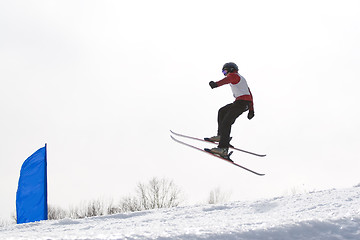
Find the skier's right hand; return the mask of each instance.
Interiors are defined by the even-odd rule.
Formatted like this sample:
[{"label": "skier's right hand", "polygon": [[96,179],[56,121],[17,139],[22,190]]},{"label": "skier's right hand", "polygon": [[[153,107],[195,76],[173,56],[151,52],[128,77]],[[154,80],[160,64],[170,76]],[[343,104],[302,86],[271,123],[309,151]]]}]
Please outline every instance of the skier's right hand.
[{"label": "skier's right hand", "polygon": [[254,112],[255,111],[251,110],[248,112],[247,118],[250,120],[254,117]]},{"label": "skier's right hand", "polygon": [[212,89],[218,87],[217,83],[213,81],[210,81],[209,84]]}]

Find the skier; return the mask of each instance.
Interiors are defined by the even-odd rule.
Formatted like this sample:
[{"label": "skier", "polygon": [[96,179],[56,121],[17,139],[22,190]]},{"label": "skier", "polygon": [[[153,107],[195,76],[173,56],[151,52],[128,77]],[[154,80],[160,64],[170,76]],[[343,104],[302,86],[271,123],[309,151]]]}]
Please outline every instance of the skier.
[{"label": "skier", "polygon": [[250,121],[254,116],[253,98],[245,78],[238,73],[238,66],[232,62],[228,62],[230,63],[225,63],[222,69],[222,73],[226,76],[221,80],[216,82],[212,81],[208,83],[212,89],[218,87],[222,86],[226,84],[230,84],[233,94],[235,101],[219,109],[218,114],[218,128],[217,135],[210,138],[205,138],[205,140],[216,142],[219,142],[218,147],[211,149],[211,152],[218,155],[222,157],[228,157],[228,149],[230,145],[230,139],[231,126],[240,115],[245,111],[249,110],[247,117]]}]

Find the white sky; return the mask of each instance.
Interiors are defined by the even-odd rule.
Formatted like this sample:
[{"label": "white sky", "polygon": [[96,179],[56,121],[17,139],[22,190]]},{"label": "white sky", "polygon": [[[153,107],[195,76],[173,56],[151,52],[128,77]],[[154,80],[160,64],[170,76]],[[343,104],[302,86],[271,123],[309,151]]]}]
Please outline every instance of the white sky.
[{"label": "white sky", "polygon": [[[239,1],[213,1],[207,0],[155,1],[25,1],[3,0],[0,4],[0,192],[0,218],[7,219],[15,212],[15,200],[20,169],[24,160],[38,149],[48,143],[48,203],[66,208],[84,201],[102,197],[118,199],[134,192],[137,182],[147,182],[151,177],[165,177],[173,180],[185,193],[188,204],[205,201],[212,189],[219,187],[232,193],[232,200],[241,200],[282,195],[295,189],[310,190],[326,188],[352,186],[360,182],[359,172],[360,120],[359,102],[360,58],[360,1],[320,1]],[[233,144],[242,148],[268,154],[266,158],[258,158],[239,153],[233,153],[233,159],[254,170],[266,173],[265,177],[256,176],[211,157],[173,142],[169,136],[169,129],[198,137],[213,136],[216,132],[216,117],[218,108],[233,101],[230,88],[226,86],[211,90],[207,82],[222,79],[221,69],[224,62],[236,62],[253,92],[255,104],[255,119],[248,121],[245,114],[238,119],[232,130]]]}]

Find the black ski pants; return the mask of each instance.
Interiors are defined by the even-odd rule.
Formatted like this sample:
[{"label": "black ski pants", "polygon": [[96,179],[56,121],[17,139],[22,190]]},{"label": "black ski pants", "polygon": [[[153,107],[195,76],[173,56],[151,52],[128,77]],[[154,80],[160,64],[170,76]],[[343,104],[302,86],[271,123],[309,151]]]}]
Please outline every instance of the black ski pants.
[{"label": "black ski pants", "polygon": [[249,106],[250,102],[248,101],[240,100],[236,100],[235,102],[228,104],[225,106],[219,109],[218,114],[218,135],[220,135],[220,141],[218,147],[221,148],[228,148],[229,146],[231,129],[232,125],[235,121],[241,114],[249,109]]}]

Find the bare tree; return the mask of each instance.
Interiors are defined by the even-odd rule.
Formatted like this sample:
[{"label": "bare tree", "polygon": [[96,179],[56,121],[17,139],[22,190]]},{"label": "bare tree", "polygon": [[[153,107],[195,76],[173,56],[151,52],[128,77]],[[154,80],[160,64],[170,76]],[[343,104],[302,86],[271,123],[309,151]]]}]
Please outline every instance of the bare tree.
[{"label": "bare tree", "polygon": [[10,225],[15,223],[17,223],[12,221],[6,220],[4,220],[0,219],[0,227],[2,227]]},{"label": "bare tree", "polygon": [[149,209],[164,208],[174,207],[178,206],[181,202],[181,190],[175,185],[173,181],[164,178],[162,179],[154,178],[150,180],[148,184],[144,184],[140,183],[137,188],[138,198],[140,205],[141,209],[145,209],[145,210]]},{"label": "bare tree", "polygon": [[15,222],[16,224],[17,222],[17,215],[16,211],[12,213],[11,217]]},{"label": "bare tree", "polygon": [[112,199],[108,204],[106,209],[106,213],[109,214],[113,214],[120,213],[122,211],[120,207],[116,205],[115,206]]},{"label": "bare tree", "polygon": [[99,200],[92,200],[87,206],[84,216],[87,217],[100,216],[104,215],[104,209],[103,202]]},{"label": "bare tree", "polygon": [[139,200],[135,197],[124,197],[121,202],[120,204],[120,208],[121,212],[131,212],[140,211],[142,210],[140,200]]},{"label": "bare tree", "polygon": [[222,191],[218,186],[217,188],[216,188],[210,192],[210,195],[208,201],[209,204],[214,204],[223,203],[227,202],[230,198],[231,193],[226,193]]},{"label": "bare tree", "polygon": [[67,214],[68,213],[64,210],[62,208],[51,205],[48,205],[48,219],[51,220],[56,220],[65,218]]}]

